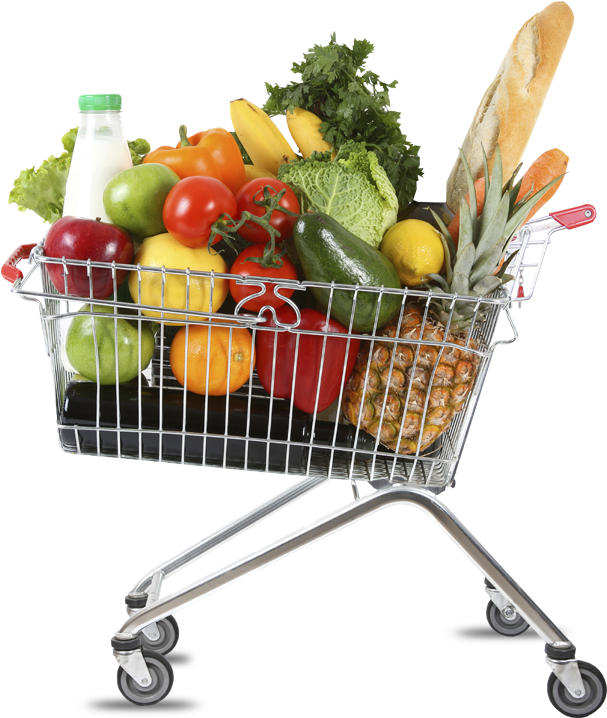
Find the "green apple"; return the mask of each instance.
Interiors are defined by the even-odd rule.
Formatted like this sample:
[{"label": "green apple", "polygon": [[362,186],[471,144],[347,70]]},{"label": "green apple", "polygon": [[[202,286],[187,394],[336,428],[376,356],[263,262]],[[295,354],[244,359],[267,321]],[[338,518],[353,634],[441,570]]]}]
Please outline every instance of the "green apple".
[{"label": "green apple", "polygon": [[112,177],[104,187],[103,202],[106,213],[113,223],[125,229],[136,239],[140,240],[166,232],[162,214],[164,202],[169,192],[180,178],[172,169],[158,163],[136,165]]},{"label": "green apple", "polygon": [[[116,384],[116,334],[118,349],[118,383],[124,383],[134,378],[150,364],[154,350],[155,338],[149,321],[141,321],[141,366],[139,362],[139,322],[124,314],[117,315],[117,319],[106,317],[94,317],[90,315],[90,305],[86,304],[79,311],[88,313],[74,317],[67,332],[65,349],[69,362],[77,372],[90,381],[97,381],[96,345],[98,350],[99,384]],[[94,305],[94,312],[112,313],[112,307]]]}]

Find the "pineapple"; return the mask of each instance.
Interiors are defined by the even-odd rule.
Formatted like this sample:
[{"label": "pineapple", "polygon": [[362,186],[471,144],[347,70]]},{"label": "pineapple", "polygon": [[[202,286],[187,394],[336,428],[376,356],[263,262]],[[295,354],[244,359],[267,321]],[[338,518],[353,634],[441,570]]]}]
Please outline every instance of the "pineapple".
[{"label": "pineapple", "polygon": [[[489,183],[487,161],[484,155],[486,197],[483,211],[478,217],[473,180],[465,156],[460,152],[468,179],[470,207],[462,194],[460,200],[460,233],[457,251],[445,225],[437,215],[433,214],[442,234],[445,256],[446,275],[427,275],[433,283],[430,302],[407,298],[401,316],[377,331],[377,336],[399,341],[365,340],[344,391],[343,414],[348,421],[379,439],[380,444],[401,454],[421,454],[446,430],[471,394],[480,364],[481,340],[472,336],[486,318],[489,305],[478,302],[478,298],[493,293],[503,284],[514,278],[505,271],[514,254],[504,261],[509,243],[534,205],[561,177],[556,179],[534,194],[530,191],[519,203],[515,202],[521,183],[513,184],[520,165],[506,185],[502,187],[502,167],[500,151],[497,146],[492,176]],[[470,298],[453,302],[453,294]],[[421,344],[424,340],[444,345]]]}]

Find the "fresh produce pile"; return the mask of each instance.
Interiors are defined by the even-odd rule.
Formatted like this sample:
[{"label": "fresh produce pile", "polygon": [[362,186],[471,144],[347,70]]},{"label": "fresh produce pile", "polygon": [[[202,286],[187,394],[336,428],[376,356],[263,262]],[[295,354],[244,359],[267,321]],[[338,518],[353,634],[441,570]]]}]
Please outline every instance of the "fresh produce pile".
[{"label": "fresh produce pile", "polygon": [[[396,221],[413,200],[420,171],[418,150],[401,131],[398,113],[389,109],[389,91],[396,83],[384,83],[364,65],[374,47],[365,40],[339,46],[334,34],[326,47],[314,46],[292,70],[302,78],[284,87],[266,85],[269,96],[263,108],[243,98],[231,102],[232,129],[213,128],[189,136],[182,125],[177,143],[151,150],[143,139],[130,144],[135,165],[113,177],[104,188],[103,204],[112,224],[60,215],[75,132],[63,136],[65,153],[21,174],[8,198],[22,209],[32,209],[52,224],[44,246],[46,257],[90,260],[142,266],[142,271],[95,268],[89,278],[85,267],[45,265],[57,292],[92,300],[114,299],[146,306],[140,313],[161,322],[175,379],[190,392],[218,397],[239,390],[255,370],[267,394],[291,400],[300,412],[323,412],[342,394],[342,417],[378,439],[386,448],[405,454],[426,450],[463,408],[473,388],[479,365],[479,342],[469,336],[471,324],[485,319],[472,302],[459,301],[451,312],[451,295],[478,297],[489,295],[514,278],[507,273],[509,243],[518,230],[557,190],[569,158],[557,148],[543,154],[517,183],[519,166],[512,176],[502,178],[502,167],[512,165],[512,149],[504,160],[499,132],[493,147],[481,145],[482,171],[470,169],[469,157],[461,149],[457,166],[466,179],[467,196],[462,189],[450,223],[433,210],[427,221],[415,218]],[[131,381],[152,360],[156,325],[120,308],[120,319],[94,316],[109,309],[88,303],[72,321],[66,340],[67,359],[83,378],[103,384]],[[204,317],[186,322],[186,311],[229,314],[264,313],[265,321],[254,335],[241,325]],[[430,312],[409,298],[402,313],[402,286],[434,290]],[[212,294],[210,277],[145,271],[151,267],[231,274],[233,279],[215,277]],[[284,113],[298,153],[294,152],[270,116]],[[300,307],[299,330],[324,334],[263,331],[295,323],[294,303]],[[420,340],[449,343],[442,352],[431,344],[415,344]],[[297,291],[297,279],[312,282],[306,292]],[[258,284],[238,283],[239,277],[259,277]],[[359,286],[357,290],[331,288],[330,284]]]}]

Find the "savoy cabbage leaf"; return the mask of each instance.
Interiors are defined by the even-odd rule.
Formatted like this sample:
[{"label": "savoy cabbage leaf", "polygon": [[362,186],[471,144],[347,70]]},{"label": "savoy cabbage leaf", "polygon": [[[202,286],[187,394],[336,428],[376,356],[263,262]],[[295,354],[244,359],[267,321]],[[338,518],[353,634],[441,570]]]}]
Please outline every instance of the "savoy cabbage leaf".
[{"label": "savoy cabbage leaf", "polygon": [[378,248],[384,233],[397,221],[398,201],[394,189],[374,152],[366,150],[363,143],[347,142],[342,147],[333,161],[330,152],[320,153],[314,152],[310,158],[283,165],[279,168],[279,179],[291,186],[299,197],[302,212],[319,211],[331,216],[344,227],[374,248]]}]

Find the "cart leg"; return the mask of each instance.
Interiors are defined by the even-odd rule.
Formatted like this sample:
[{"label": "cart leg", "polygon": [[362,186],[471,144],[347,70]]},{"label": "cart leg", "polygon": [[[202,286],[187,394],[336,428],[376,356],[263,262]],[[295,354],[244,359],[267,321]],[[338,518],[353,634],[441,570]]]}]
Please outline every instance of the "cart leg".
[{"label": "cart leg", "polygon": [[[450,511],[430,491],[406,486],[394,486],[381,489],[374,494],[359,500],[259,551],[143,609],[129,619],[115,636],[113,642],[114,648],[122,642],[132,640],[146,626],[167,616],[175,611],[236,579],[357,520],[370,513],[394,503],[410,503],[430,514],[477,566],[489,581],[542,638],[546,643],[547,660],[557,679],[563,684],[568,701],[583,702],[586,690],[575,655],[575,647]],[[598,675],[597,684],[604,680],[598,671],[594,669]],[[574,713],[574,715],[589,715],[589,713]]]},{"label": "cart leg", "polygon": [[222,528],[176,556],[153,569],[142,577],[128,595],[126,601],[128,607],[132,609],[140,609],[157,600],[159,595],[161,583],[166,577],[187,565],[218,546],[242,532],[269,515],[285,506],[328,480],[328,477],[313,477],[299,483],[235,521]]}]

